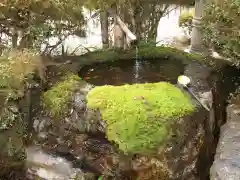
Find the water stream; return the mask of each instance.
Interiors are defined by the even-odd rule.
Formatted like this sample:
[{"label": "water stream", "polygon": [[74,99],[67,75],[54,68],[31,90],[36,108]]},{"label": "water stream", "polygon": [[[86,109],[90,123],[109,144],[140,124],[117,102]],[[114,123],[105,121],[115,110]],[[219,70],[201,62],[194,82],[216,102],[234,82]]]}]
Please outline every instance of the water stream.
[{"label": "water stream", "polygon": [[141,62],[139,61],[138,52],[138,48],[136,45],[136,57],[134,67],[134,69],[135,73],[134,71],[135,79],[135,83],[138,83],[139,81],[139,71],[141,67]]}]

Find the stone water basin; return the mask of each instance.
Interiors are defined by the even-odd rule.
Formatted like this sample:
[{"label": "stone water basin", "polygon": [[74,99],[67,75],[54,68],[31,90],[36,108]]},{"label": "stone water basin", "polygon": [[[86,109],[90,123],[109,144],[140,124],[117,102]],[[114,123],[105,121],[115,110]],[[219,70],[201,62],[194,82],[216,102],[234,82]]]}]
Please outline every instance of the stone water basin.
[{"label": "stone water basin", "polygon": [[[182,139],[174,135],[170,138],[172,139],[165,148],[163,152],[159,152],[157,160],[149,156],[140,156],[133,160],[132,163],[133,170],[137,173],[137,178],[142,179],[196,179],[200,177],[204,179],[208,176],[209,162],[210,160],[205,161],[205,157],[209,159],[207,154],[204,153],[205,143],[212,140],[211,139],[207,139],[205,130],[209,127],[205,127],[204,123],[208,118],[208,113],[203,108],[199,107],[198,110],[190,115],[180,119],[175,125],[178,130],[182,133]],[[176,85],[179,76],[185,74],[193,80],[193,86],[198,85],[194,82],[203,82],[206,84],[208,73],[199,73],[199,76],[195,76],[201,65],[195,62],[196,70],[189,71],[189,65],[191,62],[187,63],[179,60],[171,59],[131,59],[133,60],[98,63],[85,66],[80,70],[79,75],[82,79],[91,84],[96,86],[113,85],[113,88],[121,88],[122,85],[128,84],[130,85],[128,91],[133,94],[130,89],[133,88],[134,84],[157,83],[164,81]],[[199,170],[199,165],[205,162],[205,168],[202,168],[198,175],[194,173]],[[205,86],[203,92],[209,91],[209,87]],[[125,96],[120,93],[114,96]],[[109,97],[106,92],[103,96]],[[195,92],[198,93],[199,89],[198,87]],[[203,156],[204,158],[199,159],[199,156]]]},{"label": "stone water basin", "polygon": [[179,61],[166,59],[152,60],[136,60],[132,59],[134,60],[121,61],[101,63],[97,63],[92,65],[85,66],[79,71],[79,76],[89,83],[97,86],[104,85],[121,85],[125,84],[144,83],[151,83],[163,81],[167,81],[176,84],[178,76],[184,73],[185,64]]}]

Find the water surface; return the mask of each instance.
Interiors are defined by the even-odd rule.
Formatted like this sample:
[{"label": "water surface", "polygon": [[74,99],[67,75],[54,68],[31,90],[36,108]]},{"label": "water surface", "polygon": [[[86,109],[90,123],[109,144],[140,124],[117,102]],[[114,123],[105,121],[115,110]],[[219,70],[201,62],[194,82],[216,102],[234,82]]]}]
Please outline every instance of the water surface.
[{"label": "water surface", "polygon": [[79,76],[89,83],[97,86],[106,85],[121,85],[125,84],[144,83],[150,83],[163,81],[167,81],[176,84],[178,76],[184,73],[184,64],[179,61],[175,60],[167,60],[163,59],[153,60],[136,60],[132,59],[134,60],[121,61],[101,63],[97,63],[92,65],[86,66],[81,69],[79,73]]}]

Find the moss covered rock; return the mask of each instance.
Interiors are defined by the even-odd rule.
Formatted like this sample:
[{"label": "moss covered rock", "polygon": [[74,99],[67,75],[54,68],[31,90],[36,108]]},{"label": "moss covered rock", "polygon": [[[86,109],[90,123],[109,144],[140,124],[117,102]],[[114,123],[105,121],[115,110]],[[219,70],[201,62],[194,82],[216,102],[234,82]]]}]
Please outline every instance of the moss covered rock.
[{"label": "moss covered rock", "polygon": [[[65,124],[70,124],[76,128],[81,132],[85,133],[86,132],[92,132],[92,133],[96,132],[99,128],[103,129],[99,124],[101,119],[99,113],[96,113],[97,110],[87,109],[86,102],[86,96],[89,91],[94,87],[82,80],[77,75],[73,74],[68,74],[62,78],[59,82],[52,86],[52,88],[47,91],[43,95],[43,103],[45,110],[45,115],[50,115],[52,120],[51,123],[60,128],[64,127],[58,122],[63,122],[63,120],[66,120]],[[44,119],[43,117],[39,119]]]},{"label": "moss covered rock", "polygon": [[[88,102],[88,107],[77,106],[73,108],[74,117],[77,121],[82,133],[82,129],[95,133],[102,127],[100,131],[106,133],[108,138],[116,143],[123,152],[128,153],[127,156],[116,158],[111,151],[106,159],[115,164],[106,165],[107,169],[116,168],[118,172],[126,169],[137,173],[137,178],[131,179],[143,179],[147,180],[160,179],[168,180],[187,179],[198,179],[198,169],[202,169],[200,173],[205,175],[208,170],[207,162],[211,159],[204,155],[211,152],[203,148],[212,143],[207,139],[212,137],[207,131],[209,131],[207,126],[208,114],[202,107],[194,106],[193,102],[188,95],[169,83],[162,82],[153,84],[141,84],[118,86],[110,86],[96,87],[90,91],[85,99],[86,94],[81,91],[82,87],[77,87],[76,92],[71,93],[73,99],[64,99],[64,103],[69,102],[69,113],[74,105],[74,99],[79,99],[85,103]],[[154,59],[158,60],[163,58],[167,59],[182,60],[189,62],[197,60],[204,63],[203,57],[188,54],[172,48],[158,47],[154,48],[140,48],[139,53],[141,57]],[[123,60],[128,60],[135,57],[135,51],[131,50],[122,52],[108,50],[90,53],[80,57],[81,65],[88,64],[95,62]],[[99,146],[94,141],[94,148]],[[50,91],[58,86],[58,84],[50,90]],[[134,158],[129,155],[134,154]],[[97,162],[96,164],[106,164]],[[121,151],[117,153],[122,155]],[[119,160],[125,161],[120,163]]]},{"label": "moss covered rock", "polygon": [[157,150],[159,146],[164,145],[166,141],[171,134],[171,126],[175,121],[184,116],[193,112],[194,110],[194,106],[187,94],[184,93],[179,89],[173,85],[166,82],[162,82],[158,83],[153,83],[118,86],[107,86],[97,87],[90,91],[87,97],[89,107],[101,110],[103,120],[107,122],[108,127],[107,132],[108,139],[113,141],[118,144],[121,150],[127,153],[148,153],[152,151]]},{"label": "moss covered rock", "polygon": [[44,93],[43,98],[44,105],[50,113],[53,117],[54,116],[58,117],[63,115],[67,112],[72,99],[72,97],[74,93],[79,87],[81,83],[81,79],[76,75],[72,74],[69,74],[65,76],[62,81],[61,81],[55,85],[49,90]]},{"label": "moss covered rock", "polygon": [[[88,108],[98,109],[100,111],[102,120],[107,123],[106,132],[107,138],[117,144],[119,148],[128,156],[135,155],[135,158],[130,158],[132,170],[137,173],[137,179],[143,179],[147,180],[158,179],[174,180],[181,179],[196,179],[200,176],[196,172],[204,162],[208,162],[205,158],[209,158],[208,153],[205,148],[210,145],[206,143],[212,138],[209,132],[209,127],[205,124],[210,115],[202,107],[196,106],[194,100],[191,99],[188,94],[184,92],[175,86],[166,82],[161,82],[157,83],[152,83],[116,86],[102,86],[96,87],[89,92],[87,96]],[[201,168],[201,173],[205,176],[208,170],[208,165]]]}]

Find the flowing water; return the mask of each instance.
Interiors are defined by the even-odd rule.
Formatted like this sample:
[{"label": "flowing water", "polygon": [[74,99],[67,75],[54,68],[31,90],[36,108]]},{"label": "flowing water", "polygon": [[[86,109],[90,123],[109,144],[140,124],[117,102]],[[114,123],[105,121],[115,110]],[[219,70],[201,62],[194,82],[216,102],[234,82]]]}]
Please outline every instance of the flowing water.
[{"label": "flowing water", "polygon": [[72,165],[72,163],[61,157],[51,155],[36,147],[29,147],[27,150],[27,166],[31,168],[28,169],[30,175],[28,179],[32,179],[34,175],[35,176],[41,178],[51,180],[57,179],[58,180],[64,180],[72,178],[70,177],[82,172],[78,169],[74,169]]},{"label": "flowing water", "polygon": [[138,83],[139,77],[139,72],[141,67],[141,63],[138,57],[138,48],[136,45],[136,56],[134,68],[135,68],[135,73],[134,71],[135,77],[135,83]]}]

